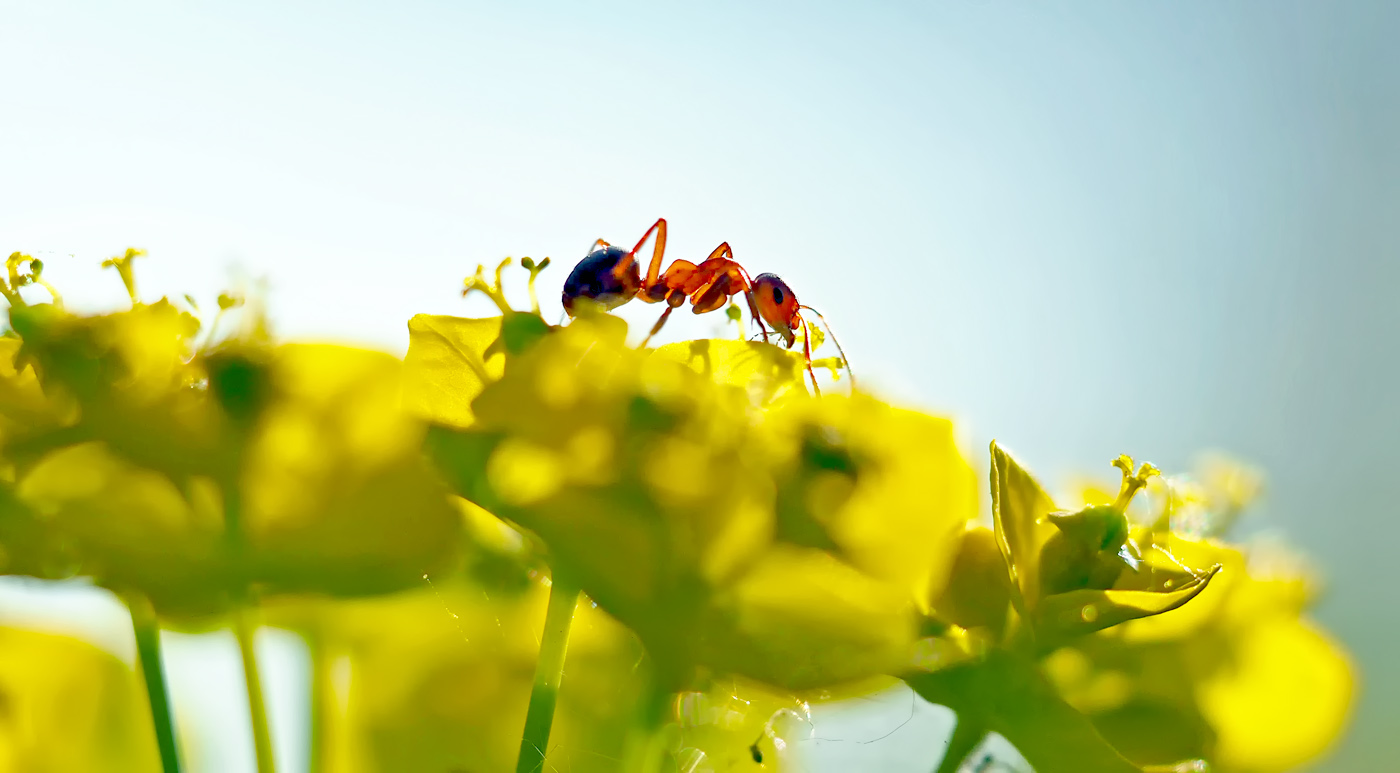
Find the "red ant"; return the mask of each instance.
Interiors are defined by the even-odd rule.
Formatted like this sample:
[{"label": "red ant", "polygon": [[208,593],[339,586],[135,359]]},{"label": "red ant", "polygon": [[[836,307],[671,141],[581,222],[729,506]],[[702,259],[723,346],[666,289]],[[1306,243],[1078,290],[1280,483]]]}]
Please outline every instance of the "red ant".
[{"label": "red ant", "polygon": [[[567,313],[573,317],[576,300],[582,298],[589,299],[606,310],[612,310],[635,298],[651,303],[665,301],[668,306],[642,343],[643,347],[662,328],[672,311],[689,300],[696,315],[720,309],[731,296],[743,293],[766,342],[768,334],[750,290],[752,285],[747,273],[733,258],[733,253],[727,242],[721,244],[699,265],[683,260],[674,260],[663,274],[660,270],[666,242],[666,220],[658,219],[630,252],[598,239],[589,254],[575,266],[564,284],[562,302]],[[636,254],[654,233],[655,238],[652,256],[645,278],[640,275]]]},{"label": "red ant", "polygon": [[[820,313],[810,307],[799,304],[789,287],[774,274],[762,274],[754,281],[734,258],[728,242],[722,243],[699,265],[678,258],[664,272],[660,271],[666,243],[666,222],[663,218],[656,221],[629,252],[598,239],[586,257],[576,265],[565,282],[562,294],[563,308],[572,318],[578,298],[587,299],[607,310],[612,310],[635,298],[651,303],[665,301],[668,306],[642,342],[643,347],[661,329],[674,309],[689,301],[696,315],[720,309],[731,296],[744,294],[754,320],[759,326],[764,342],[768,341],[767,321],[784,339],[789,350],[795,343],[795,329],[806,329],[800,310],[805,309],[817,315],[830,333],[830,327]],[[652,255],[645,278],[640,275],[637,254],[652,235],[656,235]],[[804,331],[804,353],[815,391],[819,393],[812,365],[810,340]],[[844,352],[832,333],[832,338],[849,372]]]}]

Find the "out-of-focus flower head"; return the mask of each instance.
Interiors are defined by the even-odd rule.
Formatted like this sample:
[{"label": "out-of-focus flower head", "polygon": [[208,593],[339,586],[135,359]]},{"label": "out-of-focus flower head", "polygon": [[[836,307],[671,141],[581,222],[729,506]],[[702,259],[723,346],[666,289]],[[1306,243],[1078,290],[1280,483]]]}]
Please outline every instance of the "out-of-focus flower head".
[{"label": "out-of-focus flower head", "polygon": [[[885,405],[865,395],[817,399],[805,394],[801,358],[776,347],[738,341],[692,341],[640,352],[625,345],[626,324],[608,315],[583,313],[567,328],[550,329],[530,313],[510,310],[497,282],[485,282],[480,271],[468,284],[489,294],[502,310],[501,319],[475,320],[419,316],[410,322],[408,401],[438,426],[428,437],[433,453],[463,495],[542,538],[553,570],[569,574],[605,609],[638,633],[669,680],[685,685],[696,667],[792,687],[856,679],[897,668],[908,656],[918,614],[945,582],[964,524],[976,512],[973,483],[946,422]],[[530,332],[523,346],[510,342],[512,328]],[[446,404],[433,395],[457,394]]]},{"label": "out-of-focus flower head", "polygon": [[[953,569],[953,579],[935,599],[920,657],[902,678],[924,697],[954,709],[971,745],[984,733],[996,731],[1012,742],[1037,769],[1126,773],[1147,770],[1109,743],[1084,714],[1063,700],[1038,671],[1039,657],[1101,631],[1119,631],[1129,621],[1149,619],[1193,602],[1220,571],[1219,563],[1193,554],[1188,561],[1168,560],[1153,528],[1133,528],[1126,514],[1132,499],[1158,471],[1123,455],[1113,461],[1123,477],[1116,496],[1094,496],[1089,504],[1075,511],[1059,511],[1039,483],[995,442],[990,450],[994,529],[974,527],[964,535]],[[1199,770],[1200,760],[1184,753],[1151,762],[1164,764],[1166,770]],[[973,748],[956,749],[955,741],[949,750],[954,762]]]},{"label": "out-of-focus flower head", "polygon": [[[0,388],[23,398],[0,421],[0,455],[7,469],[0,496],[0,545],[12,561],[2,570],[50,576],[75,570],[117,590],[147,594],[163,614],[213,612],[252,588],[355,594],[395,589],[418,582],[423,572],[452,561],[461,537],[461,518],[444,487],[421,455],[422,425],[399,409],[402,364],[389,355],[337,346],[270,344],[262,322],[251,318],[239,333],[218,341],[197,338],[203,326],[195,313],[165,299],[147,305],[137,295],[132,261],[140,252],[132,250],[106,263],[117,270],[134,304],[126,311],[92,315],[74,314],[58,305],[11,301],[9,317],[15,336],[0,346]],[[220,314],[241,305],[236,297],[220,297]]]},{"label": "out-of-focus flower head", "polygon": [[[995,531],[975,530],[964,543],[964,553],[958,557],[958,579],[948,594],[936,604],[945,619],[963,626],[987,628],[996,638],[1005,635],[1028,636],[1042,648],[1134,619],[1155,615],[1187,603],[1206,587],[1219,567],[1209,562],[1201,566],[1165,565],[1145,559],[1155,534],[1150,530],[1132,528],[1127,516],[1128,505],[1158,471],[1149,463],[1137,465],[1126,455],[1112,461],[1123,477],[1117,495],[1110,502],[1090,504],[1076,511],[1059,511],[1043,488],[1001,447],[993,443],[991,479]],[[1006,605],[1009,601],[1016,624],[1008,627]],[[1000,563],[993,552],[993,543],[1000,554]]]},{"label": "out-of-focus flower head", "polygon": [[115,773],[136,773],[158,769],[156,746],[149,713],[143,710],[140,684],[132,670],[118,659],[88,644],[69,637],[11,628],[0,628],[0,771],[111,771]]},{"label": "out-of-focus flower head", "polygon": [[1202,539],[1218,537],[1229,533],[1236,521],[1263,491],[1263,475],[1258,469],[1222,454],[1203,455],[1192,474],[1172,476],[1164,480],[1163,491],[1159,494],[1158,519],[1174,533],[1189,538]]},{"label": "out-of-focus flower head", "polygon": [[[449,576],[401,593],[360,599],[270,599],[266,605],[268,622],[291,627],[306,636],[315,657],[312,685],[322,727],[322,766],[333,773],[366,773],[385,770],[510,770],[515,762],[538,653],[548,588],[537,581],[511,590],[490,589]],[[576,610],[569,643],[569,666],[560,688],[546,770],[615,771],[640,685],[634,670],[641,652],[634,638],[618,623],[583,599]]]},{"label": "out-of-focus flower head", "polygon": [[1340,734],[1349,716],[1356,677],[1348,654],[1304,614],[1316,595],[1316,576],[1303,558],[1276,539],[1255,539],[1240,548],[1218,541],[1260,486],[1259,475],[1245,466],[1217,459],[1195,479],[1208,485],[1174,479],[1159,520],[1171,519],[1173,533],[1160,536],[1145,560],[1165,566],[1220,564],[1219,576],[1189,604],[1157,616],[1134,621],[1080,640],[1049,655],[1043,670],[1070,703],[1091,717],[1099,731],[1133,760],[1146,763],[1196,756],[1211,760],[1214,770],[1248,772],[1291,770],[1324,752]]}]

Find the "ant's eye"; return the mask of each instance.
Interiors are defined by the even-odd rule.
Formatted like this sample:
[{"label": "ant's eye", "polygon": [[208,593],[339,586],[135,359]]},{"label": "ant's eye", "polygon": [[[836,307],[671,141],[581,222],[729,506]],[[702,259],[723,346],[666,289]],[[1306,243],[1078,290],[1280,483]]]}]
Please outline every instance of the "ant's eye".
[{"label": "ant's eye", "polygon": [[784,299],[784,294],[781,288],[777,287],[773,287],[773,298],[775,303],[781,304]]}]

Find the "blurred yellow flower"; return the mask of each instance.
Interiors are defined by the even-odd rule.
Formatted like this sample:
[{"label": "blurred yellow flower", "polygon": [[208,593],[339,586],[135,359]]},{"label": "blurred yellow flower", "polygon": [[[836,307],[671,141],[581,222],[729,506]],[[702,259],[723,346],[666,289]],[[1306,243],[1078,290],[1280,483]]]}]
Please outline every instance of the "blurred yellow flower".
[{"label": "blurred yellow flower", "polygon": [[1013,607],[1041,648],[1132,620],[1159,614],[1180,607],[1202,592],[1219,570],[1219,565],[1165,565],[1143,561],[1143,549],[1151,549],[1152,530],[1133,532],[1126,516],[1127,505],[1157,469],[1145,463],[1135,470],[1132,458],[1123,455],[1112,463],[1122,471],[1123,479],[1117,499],[1109,504],[1094,504],[1074,512],[1057,511],[1047,492],[1004,449],[992,443],[992,493],[997,542],[1006,561]]},{"label": "blurred yellow flower", "polygon": [[424,426],[399,410],[403,364],[391,355],[339,346],[295,344],[275,348],[266,356],[271,398],[248,439],[241,474],[243,517],[256,578],[275,589],[320,591],[341,594],[372,593],[417,586],[423,573],[446,568],[454,561],[462,540],[462,520],[447,491],[421,454]]},{"label": "blurred yellow flower", "polygon": [[1178,610],[1101,633],[1051,655],[1045,662],[1046,673],[1071,703],[1089,715],[1111,742],[1140,762],[1159,762],[1186,756],[1204,756],[1225,773],[1268,773],[1293,769],[1324,752],[1340,734],[1348,719],[1355,686],[1354,668],[1344,650],[1301,614],[1310,596],[1308,579],[1284,562],[1267,560],[1274,548],[1256,546],[1240,551],[1219,544],[1174,538],[1166,545],[1173,558],[1209,556],[1225,566],[1217,581],[1196,600]]},{"label": "blurred yellow flower", "polygon": [[[399,409],[403,365],[391,355],[331,345],[271,345],[236,338],[211,351],[195,351],[191,341],[199,321],[165,301],[119,313],[82,317],[43,304],[10,309],[19,339],[0,339],[0,388],[25,398],[0,413],[0,441],[12,465],[13,493],[44,532],[78,562],[80,570],[119,590],[136,590],[150,597],[164,615],[218,611],[251,582],[268,591],[307,590],[345,594],[379,592],[414,585],[424,572],[451,564],[461,541],[462,522],[444,486],[421,454],[423,425]],[[7,523],[26,523],[9,517],[0,521],[0,539]],[[8,545],[7,552],[30,552],[24,546]],[[16,564],[9,570],[39,572]]]},{"label": "blurred yellow flower", "polygon": [[[419,770],[503,771],[512,769],[534,670],[547,589],[535,580],[521,588],[488,592],[458,577],[425,583],[422,589],[379,598],[337,601],[269,600],[267,622],[301,631],[312,644],[316,672],[314,720],[322,745],[321,769],[331,773]],[[667,746],[679,770],[722,772],[754,770],[758,758],[766,770],[783,770],[789,747],[813,735],[809,703],[882,690],[893,680],[860,683],[841,690],[791,695],[743,679],[727,678],[675,695],[668,713]],[[585,599],[577,607],[544,770],[610,773],[619,769],[625,736],[644,685],[637,671],[642,649],[629,631]]]},{"label": "blurred yellow flower", "polygon": [[86,773],[93,771],[144,773],[158,768],[155,737],[148,711],[144,710],[140,682],[131,668],[93,646],[68,637],[11,628],[0,628],[0,773]]},{"label": "blurred yellow flower", "polygon": [[[976,525],[978,488],[947,421],[861,394],[810,396],[802,356],[766,344],[708,339],[635,350],[620,319],[579,307],[567,328],[541,319],[532,283],[547,263],[526,259],[533,312],[510,309],[500,282],[480,267],[462,291],[484,293],[502,312],[490,320],[415,315],[406,359],[344,346],[272,343],[260,313],[244,310],[243,332],[215,342],[194,306],[139,300],[131,250],[110,260],[133,302],[128,312],[73,315],[30,256],[12,254],[0,282],[13,329],[0,337],[0,572],[52,577],[81,574],[127,595],[167,770],[175,766],[154,613],[188,624],[236,610],[260,767],[272,760],[248,621],[258,616],[303,633],[312,649],[315,767],[329,771],[562,769],[656,773],[661,762],[692,773],[783,767],[786,745],[812,735],[808,701],[873,692],[897,678],[958,715],[939,773],[957,770],[989,731],[1005,735],[1041,773],[1138,773],[1167,770],[1273,773],[1313,759],[1343,730],[1356,680],[1346,653],[1304,617],[1314,587],[1300,560],[1277,546],[1232,547],[1218,541],[1261,485],[1249,467],[1216,459],[1195,479],[1160,479],[1154,466],[1119,456],[1119,490],[1086,488],[1081,508],[1064,511],[1004,448],[991,444],[992,529]],[[154,762],[151,726],[134,718],[131,671],[71,640],[0,629],[0,770],[148,769]],[[242,303],[220,295],[219,315]]]},{"label": "blurred yellow flower", "polygon": [[[515,589],[486,590],[456,577],[420,582],[421,588],[385,597],[338,601],[269,600],[269,623],[291,626],[308,636],[316,662],[314,719],[323,745],[322,770],[332,773],[433,770],[505,771],[513,769],[537,657],[548,589],[536,581]],[[633,674],[641,650],[625,629],[584,600],[578,606],[570,638],[568,667],[563,678],[545,770],[615,771],[639,686]]]},{"label": "blurred yellow flower", "polygon": [[63,406],[46,396],[33,369],[28,367],[19,358],[22,342],[18,337],[0,335],[0,446],[19,434],[34,431],[39,428],[49,428],[72,420],[72,408]]},{"label": "blurred yellow flower", "polygon": [[[948,422],[892,408],[867,397],[813,399],[801,391],[801,359],[774,347],[735,341],[687,342],[647,353],[624,346],[625,326],[610,316],[584,316],[505,361],[502,377],[485,385],[469,409],[430,417],[467,431],[438,430],[429,440],[459,490],[488,509],[540,535],[550,551],[551,566],[574,577],[591,597],[639,633],[653,656],[683,682],[695,664],[795,688],[856,679],[897,668],[908,657],[917,615],[946,581],[965,522],[976,513],[971,470],[958,454]],[[491,335],[487,326],[436,321],[411,327],[410,362],[444,362],[415,352],[421,337],[428,351],[453,352],[458,369],[426,367],[412,377],[472,384]],[[486,333],[444,344],[443,330]],[[431,394],[438,386],[412,385],[408,393]]]}]

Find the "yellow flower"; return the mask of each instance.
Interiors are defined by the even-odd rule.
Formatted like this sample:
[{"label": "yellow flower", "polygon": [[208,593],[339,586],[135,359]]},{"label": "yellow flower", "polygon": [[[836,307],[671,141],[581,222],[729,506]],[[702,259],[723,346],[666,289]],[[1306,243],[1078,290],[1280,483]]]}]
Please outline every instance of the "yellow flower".
[{"label": "yellow flower", "polygon": [[[1130,500],[1157,471],[1148,464],[1137,466],[1126,455],[1114,461],[1124,477],[1117,497],[1107,504],[1094,504],[1073,512],[1059,511],[1039,484],[1002,447],[992,444],[991,481],[995,532],[976,527],[964,535],[954,566],[955,577],[936,601],[922,658],[902,678],[926,699],[948,706],[957,713],[958,723],[940,771],[952,770],[988,732],[998,732],[1012,742],[1038,771],[1142,772],[1141,761],[1167,765],[1169,769],[1194,770],[1199,749],[1173,747],[1142,760],[1110,743],[1082,712],[1086,705],[1067,703],[1039,672],[1037,661],[1045,653],[1098,631],[1120,632],[1126,624],[1186,606],[1208,588],[1221,566],[1211,561],[1172,562],[1152,530],[1133,530],[1125,514]],[[1094,690],[1115,690],[1119,683],[1093,684]]]},{"label": "yellow flower", "polygon": [[72,406],[64,406],[46,396],[33,369],[19,359],[22,341],[17,337],[0,336],[0,448],[18,434],[56,426],[73,420]]},{"label": "yellow flower", "polygon": [[22,341],[16,366],[31,366],[45,395],[51,400],[74,407],[60,428],[49,422],[27,423],[9,434],[6,451],[14,462],[24,464],[50,449],[87,440],[101,440],[140,465],[161,470],[176,478],[208,473],[227,461],[219,457],[215,433],[219,417],[195,386],[203,375],[187,361],[192,352],[189,340],[199,323],[165,301],[119,313],[86,317],[71,315],[47,304],[10,309],[11,322]]},{"label": "yellow flower", "polygon": [[206,478],[196,479],[183,491],[164,474],[138,466],[96,441],[67,446],[46,455],[26,473],[19,484],[18,495],[77,561],[81,572],[116,590],[138,590],[150,595],[164,614],[206,613],[222,608],[234,590],[229,562],[223,553],[223,526],[217,487]]},{"label": "yellow flower", "polygon": [[[537,657],[548,589],[536,581],[514,589],[488,589],[453,578],[420,581],[420,588],[388,596],[342,601],[269,600],[269,623],[292,626],[307,635],[315,659],[313,689],[322,742],[324,770],[334,773],[366,773],[391,770],[496,771],[513,769]],[[577,607],[568,647],[568,666],[562,681],[545,770],[614,772],[640,685],[633,672],[641,651],[626,629],[584,600]]]},{"label": "yellow flower", "polygon": [[94,647],[71,638],[11,628],[0,628],[0,771],[41,771],[81,773],[95,770],[138,773],[158,769],[155,738],[138,679],[128,666]]},{"label": "yellow flower", "polygon": [[1048,657],[1045,670],[1069,701],[1092,717],[1102,733],[1137,761],[1149,762],[1204,755],[1219,771],[1249,773],[1290,770],[1320,755],[1339,736],[1348,719],[1354,691],[1354,668],[1345,652],[1302,613],[1310,595],[1308,578],[1286,562],[1268,561],[1270,549],[1259,545],[1242,552],[1216,543],[1172,539],[1166,547],[1175,559],[1211,557],[1225,566],[1218,579],[1192,603],[1154,618],[1135,621],[1077,643]]},{"label": "yellow flower", "polygon": [[140,590],[166,615],[217,612],[251,585],[268,592],[303,590],[348,594],[383,592],[416,584],[424,573],[454,562],[462,540],[462,520],[445,487],[422,454],[423,424],[401,410],[402,363],[390,355],[332,345],[270,345],[253,336],[231,339],[211,351],[196,351],[192,341],[199,321],[164,300],[112,314],[76,317],[50,305],[12,306],[11,318],[20,339],[0,339],[0,389],[25,398],[0,412],[0,442],[11,467],[0,472],[0,545],[11,558],[4,570],[49,575],[45,562],[13,560],[38,553],[33,544],[41,535],[44,551],[77,561],[78,570],[117,590]]},{"label": "yellow flower", "polygon": [[421,455],[423,426],[399,410],[403,364],[388,354],[339,346],[294,344],[274,348],[267,356],[267,376],[271,396],[248,437],[241,473],[243,516],[255,577],[276,589],[302,589],[344,594],[374,593],[418,585],[423,573],[450,566],[462,542],[462,520],[443,484]]},{"label": "yellow flower", "polygon": [[[342,601],[271,600],[267,606],[268,623],[295,629],[307,636],[315,659],[313,685],[325,769],[331,773],[365,773],[382,770],[509,770],[515,759],[544,616],[546,588],[534,581],[521,588],[489,590],[451,578],[392,596]],[[809,703],[868,693],[887,687],[892,680],[866,681],[837,691],[785,694],[747,680],[728,677],[673,697],[666,734],[670,754],[681,770],[750,771],[760,759],[764,770],[783,770],[788,748],[813,734]],[[628,631],[585,599],[577,607],[544,770],[611,773],[617,769],[634,707],[644,687],[636,668],[642,651]]]},{"label": "yellow flower", "polygon": [[[948,423],[863,397],[816,400],[799,391],[801,360],[772,346],[732,341],[688,342],[649,353],[624,347],[625,327],[613,317],[585,316],[504,360],[503,377],[485,384],[469,408],[429,416],[443,426],[430,435],[430,445],[459,492],[540,536],[549,549],[551,566],[575,579],[592,598],[637,632],[671,679],[684,683],[695,665],[794,688],[857,679],[898,668],[907,659],[918,613],[945,581],[964,524],[976,511],[970,470],[955,449]],[[451,379],[471,390],[479,381],[491,331],[485,324],[416,319],[408,362],[462,362],[456,367],[424,367],[417,375],[428,381]],[[482,333],[478,339],[443,342],[451,330]],[[441,392],[439,384],[410,386],[408,394]],[[435,355],[415,353],[421,339]]]},{"label": "yellow flower", "polygon": [[1220,566],[1168,565],[1146,562],[1141,551],[1151,547],[1151,530],[1134,534],[1125,514],[1133,495],[1157,472],[1149,463],[1134,470],[1132,459],[1123,455],[1113,462],[1124,474],[1118,498],[1109,505],[1091,505],[1075,512],[1057,511],[1047,493],[1005,450],[992,443],[992,493],[997,542],[1006,561],[1013,607],[1042,648],[1134,619],[1155,615],[1184,605],[1207,587]]}]

